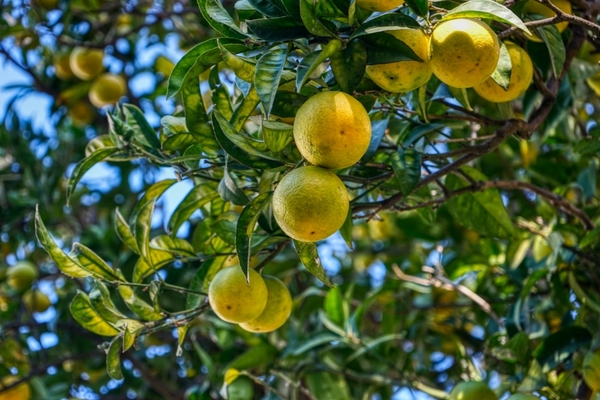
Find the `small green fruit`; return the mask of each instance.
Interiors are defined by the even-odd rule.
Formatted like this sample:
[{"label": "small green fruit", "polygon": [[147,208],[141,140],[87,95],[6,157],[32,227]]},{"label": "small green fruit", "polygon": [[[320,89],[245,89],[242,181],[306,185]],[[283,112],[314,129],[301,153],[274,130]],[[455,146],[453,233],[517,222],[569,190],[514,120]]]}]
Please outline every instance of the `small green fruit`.
[{"label": "small green fruit", "polygon": [[36,279],[38,274],[37,270],[34,265],[30,262],[26,261],[22,261],[10,267],[7,272],[7,282],[9,286],[16,290],[21,291],[31,287],[32,283]]},{"label": "small green fruit", "polygon": [[450,394],[449,400],[498,400],[498,398],[495,394],[486,384],[482,382],[471,381],[469,382],[462,382],[456,385],[453,389]]}]

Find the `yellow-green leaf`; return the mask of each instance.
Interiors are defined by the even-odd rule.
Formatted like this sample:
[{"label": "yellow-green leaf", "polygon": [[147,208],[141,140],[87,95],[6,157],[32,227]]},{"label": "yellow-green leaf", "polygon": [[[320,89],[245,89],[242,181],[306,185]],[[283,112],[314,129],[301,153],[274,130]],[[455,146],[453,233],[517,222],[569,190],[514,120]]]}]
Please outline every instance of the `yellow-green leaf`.
[{"label": "yellow-green leaf", "polygon": [[116,329],[104,319],[95,311],[88,297],[85,293],[79,291],[73,299],[70,305],[70,310],[73,317],[78,323],[86,329],[101,336],[112,336],[116,335],[120,332]]}]

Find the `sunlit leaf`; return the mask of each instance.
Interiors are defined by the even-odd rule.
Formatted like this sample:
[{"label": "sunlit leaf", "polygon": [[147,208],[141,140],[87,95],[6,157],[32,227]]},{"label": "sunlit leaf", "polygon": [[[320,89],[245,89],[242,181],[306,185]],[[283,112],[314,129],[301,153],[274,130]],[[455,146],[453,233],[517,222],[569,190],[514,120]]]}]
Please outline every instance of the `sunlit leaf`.
[{"label": "sunlit leaf", "polygon": [[93,308],[88,297],[85,293],[78,291],[76,295],[72,300],[69,308],[74,319],[82,326],[86,329],[96,334],[103,336],[112,336],[116,335],[120,332],[116,329],[100,316]]},{"label": "sunlit leaf", "polygon": [[122,336],[116,336],[110,344],[109,348],[107,352],[106,363],[107,372],[108,376],[112,379],[119,380],[123,379],[123,375],[121,369],[120,355],[123,344],[123,340]]}]

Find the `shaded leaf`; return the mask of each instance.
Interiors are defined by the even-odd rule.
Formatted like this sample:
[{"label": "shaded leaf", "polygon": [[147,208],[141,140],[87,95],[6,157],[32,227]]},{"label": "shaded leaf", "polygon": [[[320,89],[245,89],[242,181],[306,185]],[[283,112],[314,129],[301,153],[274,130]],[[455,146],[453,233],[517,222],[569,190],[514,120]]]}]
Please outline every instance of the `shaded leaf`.
[{"label": "shaded leaf", "polygon": [[119,149],[115,147],[104,147],[96,150],[91,154],[89,156],[78,162],[72,172],[67,184],[66,192],[67,204],[69,206],[69,200],[78,183],[86,172],[95,165],[100,162],[119,151]]},{"label": "shaded leaf", "polygon": [[107,352],[106,362],[107,372],[108,376],[112,379],[119,380],[123,380],[123,375],[121,369],[120,356],[121,350],[123,346],[123,338],[120,336],[116,336],[110,344],[109,348]]},{"label": "shaded leaf", "polygon": [[406,28],[419,29],[420,27],[419,23],[413,18],[405,14],[399,13],[392,13],[388,14],[384,14],[376,18],[371,19],[363,24],[352,33],[351,38],[356,38],[362,36],[380,32],[391,31],[397,30],[401,28]]},{"label": "shaded leaf", "polygon": [[309,35],[309,32],[303,24],[294,18],[290,17],[281,17],[277,18],[273,18],[250,20],[246,21],[249,28],[256,36],[263,40],[271,42],[280,41],[285,41],[303,38]]},{"label": "shaded leaf", "polygon": [[316,243],[302,242],[294,240],[294,246],[301,261],[308,271],[327,286],[333,287],[332,283],[329,280],[324,270],[319,257]]},{"label": "shaded leaf", "polygon": [[452,19],[465,18],[477,18],[488,19],[501,22],[515,26],[526,33],[530,33],[530,32],[521,19],[508,8],[491,0],[471,0],[458,6],[446,13],[441,20],[443,21]]},{"label": "shaded leaf", "polygon": [[271,49],[262,55],[257,61],[254,79],[255,87],[263,107],[263,111],[267,117],[270,115],[272,106],[275,98],[275,94],[279,85],[285,63],[287,56],[287,48],[283,46],[279,46]]},{"label": "shaded leaf", "polygon": [[246,38],[248,36],[242,32],[233,19],[227,12],[219,0],[197,0],[199,8],[203,16],[210,25],[219,33],[226,37],[242,39]]},{"label": "shaded leaf", "polygon": [[269,202],[273,192],[266,192],[257,196],[246,205],[242,211],[238,220],[236,228],[236,250],[242,270],[246,276],[247,280],[249,280],[249,269],[251,253],[251,243],[254,227],[263,209]]},{"label": "shaded leaf", "polygon": [[363,78],[365,74],[367,61],[367,53],[365,43],[359,40],[351,40],[344,49],[339,50],[331,55],[331,67],[335,78],[341,90],[349,94],[353,93],[356,88]]},{"label": "shaded leaf", "polygon": [[509,52],[505,44],[501,41],[499,60],[495,70],[494,71],[491,76],[495,83],[504,89],[507,90],[510,80],[512,69],[512,64]]},{"label": "shaded leaf", "polygon": [[135,238],[132,233],[129,225],[121,214],[117,207],[115,210],[115,230],[117,234],[121,241],[125,244],[134,252],[139,255],[140,253]]},{"label": "shaded leaf", "polygon": [[545,338],[535,351],[534,356],[539,362],[542,368],[542,372],[546,373],[556,368],[561,363],[570,357],[576,351],[582,347],[589,345],[592,340],[592,335],[587,329],[577,326],[567,326]]},{"label": "shaded leaf", "polygon": [[400,148],[391,155],[391,162],[394,173],[400,185],[400,189],[405,196],[411,193],[418,183],[421,175],[421,166],[422,158],[421,153],[412,148],[404,149]]}]

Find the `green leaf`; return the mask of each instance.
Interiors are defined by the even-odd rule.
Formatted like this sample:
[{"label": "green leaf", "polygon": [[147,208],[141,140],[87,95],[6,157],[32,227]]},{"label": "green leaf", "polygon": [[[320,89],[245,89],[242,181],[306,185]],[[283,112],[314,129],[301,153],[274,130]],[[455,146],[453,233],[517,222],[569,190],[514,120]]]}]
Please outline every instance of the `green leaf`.
[{"label": "green leaf", "polygon": [[456,7],[444,15],[441,21],[462,18],[478,18],[494,20],[514,26],[529,34],[530,32],[521,19],[508,8],[491,0],[471,0]]},{"label": "green leaf", "polygon": [[296,91],[299,92],[314,71],[328,58],[333,54],[342,49],[342,42],[337,39],[333,39],[318,52],[314,52],[310,54],[303,59],[298,67],[296,79]]},{"label": "green leaf", "polygon": [[248,0],[249,3],[257,10],[261,13],[269,17],[279,17],[284,16],[288,13],[283,3],[278,1],[264,0]]},{"label": "green leaf", "polygon": [[431,132],[438,131],[445,127],[445,125],[440,123],[433,123],[427,124],[419,125],[409,131],[406,136],[402,138],[402,145],[405,147],[409,147],[413,144],[417,142],[426,135]]},{"label": "green leaf", "polygon": [[588,295],[585,292],[581,287],[577,281],[572,271],[569,271],[569,285],[573,291],[573,292],[577,297],[580,303],[588,307],[595,312],[600,313],[600,305]]},{"label": "green leaf", "polygon": [[143,113],[139,108],[131,104],[123,104],[123,110],[126,117],[127,124],[136,132],[142,133],[134,136],[140,144],[152,149],[160,149],[161,145],[156,132],[148,122]]},{"label": "green leaf", "polygon": [[396,334],[389,334],[381,336],[373,340],[369,340],[368,342],[364,343],[362,347],[356,351],[345,360],[347,364],[356,359],[373,350],[373,349],[381,344],[389,342],[403,339],[405,335],[401,333]]},{"label": "green leaf", "polygon": [[467,89],[463,88],[456,88],[448,86],[448,90],[457,101],[464,107],[469,111],[473,111],[473,109],[471,105],[470,104],[469,97],[467,91]]},{"label": "green leaf", "polygon": [[327,286],[333,287],[332,283],[329,280],[324,270],[319,257],[316,243],[308,242],[301,242],[294,239],[294,246],[301,261],[308,271]]},{"label": "green leaf", "polygon": [[309,32],[303,24],[294,18],[285,16],[287,17],[259,19],[246,21],[249,28],[256,36],[263,40],[270,42],[286,41],[304,38],[310,34]]},{"label": "green leaf", "polygon": [[[223,149],[233,158],[242,164],[253,168],[262,169],[269,169],[283,165],[280,162],[262,157],[257,157],[256,154],[260,154],[259,150],[253,149],[249,145],[244,147],[243,149],[233,143],[229,137],[235,135],[240,135],[222,115],[218,110],[215,110],[212,117],[215,136]],[[248,150],[252,151],[253,154],[248,154]],[[238,144],[243,143],[238,140]]]},{"label": "green leaf", "polygon": [[[449,209],[454,218],[463,225],[483,235],[494,237],[507,238],[514,235],[514,228],[511,220],[503,203],[499,192],[495,189],[489,189],[482,192],[466,193],[450,199],[447,203]],[[445,183],[447,188],[451,191],[460,189],[470,185],[469,181],[462,177],[455,175],[447,175]],[[462,171],[467,174],[475,181],[484,181],[488,178],[473,167],[463,167]]]},{"label": "green leaf", "polygon": [[394,173],[399,183],[400,189],[405,197],[410,194],[419,182],[421,174],[421,166],[422,158],[421,153],[413,148],[404,149],[400,148],[391,155],[391,162]]},{"label": "green leaf", "polygon": [[379,32],[360,37],[361,39],[367,46],[367,65],[378,64],[383,64],[401,61],[422,61],[414,51],[406,44],[387,32]]},{"label": "green leaf", "polygon": [[536,33],[544,42],[549,52],[553,73],[555,77],[560,77],[563,69],[566,56],[566,50],[561,36],[556,27],[552,25],[535,28],[534,29]]},{"label": "green leaf", "polygon": [[339,341],[343,339],[340,336],[329,333],[322,333],[316,335],[294,348],[287,347],[286,351],[293,356],[299,356],[312,349],[318,346],[329,343],[335,341]]},{"label": "green leaf", "polygon": [[274,152],[279,152],[286,148],[293,140],[293,126],[285,123],[268,121],[263,121],[261,127],[261,133],[268,148]]},{"label": "green leaf", "polygon": [[[194,47],[183,56],[175,66],[169,78],[167,93],[167,98],[173,97],[186,85],[207,69],[221,61],[221,54],[218,45],[220,44],[230,51],[235,53],[244,51],[248,48],[237,39],[221,38],[213,38],[204,41]],[[188,130],[193,134],[193,130],[188,126]]]},{"label": "green leaf", "polygon": [[112,326],[97,313],[93,308],[88,297],[85,293],[78,291],[70,304],[70,310],[73,317],[82,327],[96,334],[103,336],[114,336],[120,332]]},{"label": "green leaf", "polygon": [[157,273],[160,268],[172,262],[176,259],[173,253],[168,251],[153,248],[149,247],[147,258],[140,257],[134,267],[132,280],[135,284],[141,282],[146,278],[154,273]]},{"label": "green leaf", "polygon": [[592,335],[587,329],[577,326],[567,326],[545,338],[536,350],[533,355],[539,362],[542,367],[542,372],[546,373],[555,369],[561,363],[570,357],[573,353],[581,348],[589,345],[592,340]]},{"label": "green leaf", "polygon": [[249,269],[251,253],[251,241],[254,228],[263,209],[269,202],[273,192],[266,192],[257,196],[245,206],[241,213],[236,226],[236,250],[242,270],[246,276],[249,281]]},{"label": "green leaf", "polygon": [[166,190],[174,184],[177,183],[177,179],[166,179],[155,183],[148,188],[145,192],[143,196],[138,200],[131,215],[129,220],[130,224],[135,224],[135,222],[138,218],[139,213],[152,201],[156,201]]},{"label": "green leaf", "polygon": [[428,5],[428,0],[406,0],[406,3],[414,13],[421,17],[426,17],[428,13],[429,3]]},{"label": "green leaf", "polygon": [[492,74],[491,77],[494,81],[497,84],[505,90],[507,90],[510,80],[512,69],[512,64],[509,52],[505,44],[501,42],[499,60],[495,70]]},{"label": "green leaf", "polygon": [[77,260],[78,264],[85,270],[90,272],[94,277],[108,281],[119,281],[120,279],[110,266],[89,248],[79,243],[74,243],[72,252],[70,255],[71,259]]},{"label": "green leaf", "polygon": [[332,70],[335,78],[341,90],[349,94],[353,93],[356,88],[363,78],[365,74],[367,61],[367,50],[364,42],[357,40],[351,40],[345,48],[334,53],[330,57]]},{"label": "green leaf", "polygon": [[184,256],[195,257],[196,255],[192,245],[185,239],[176,237],[172,237],[168,235],[159,235],[152,239],[150,243],[150,250],[154,249],[163,250],[173,254]]},{"label": "green leaf", "polygon": [[298,93],[287,91],[281,90],[277,92],[273,106],[272,111],[273,114],[283,118],[284,117],[295,117],[298,110],[301,106],[308,98],[308,97]]},{"label": "green leaf", "polygon": [[124,352],[131,348],[135,343],[141,330],[144,326],[142,323],[136,320],[124,318],[119,322],[118,326],[122,326],[124,331],[122,352]]},{"label": "green leaf", "polygon": [[75,189],[77,184],[88,170],[98,163],[120,150],[115,147],[104,147],[96,150],[91,154],[89,156],[78,162],[74,168],[68,181],[66,191],[67,205],[69,205],[69,200]]},{"label": "green leaf", "polygon": [[379,17],[371,19],[363,24],[352,33],[351,39],[370,34],[381,32],[398,30],[402,28],[421,29],[420,24],[414,19],[405,14],[399,13],[393,13],[389,14],[384,14]]},{"label": "green leaf", "polygon": [[511,349],[517,361],[521,364],[525,366],[529,365],[530,349],[530,344],[528,336],[525,332],[520,332],[510,339],[506,345],[506,348]]},{"label": "green leaf", "polygon": [[312,34],[316,36],[329,37],[334,37],[335,35],[318,17],[316,12],[317,2],[316,0],[300,0],[300,13],[302,21],[307,30]]},{"label": "green leaf", "polygon": [[207,115],[200,90],[199,77],[192,77],[189,81],[183,88],[182,93],[185,116],[186,126],[191,135],[206,149],[218,149],[218,143],[215,141],[211,126],[209,124],[209,119]]},{"label": "green leaf", "polygon": [[152,216],[154,209],[156,199],[152,199],[151,201],[147,202],[143,208],[141,208],[135,219],[133,226],[133,232],[141,257],[148,260],[149,254],[149,246]]},{"label": "green leaf", "polygon": [[353,215],[352,208],[350,207],[344,223],[340,229],[340,233],[349,248],[353,249],[352,231],[353,229]]},{"label": "green leaf", "polygon": [[155,321],[160,320],[164,317],[162,314],[158,313],[146,302],[138,297],[135,292],[130,286],[124,285],[119,285],[118,292],[128,308],[141,318],[146,321]]},{"label": "green leaf", "polygon": [[223,177],[219,183],[218,187],[218,191],[221,196],[225,201],[233,203],[235,205],[243,206],[247,204],[249,200],[245,193],[240,189],[232,178],[228,170],[225,168],[223,172]]},{"label": "green leaf", "polygon": [[370,143],[368,148],[361,160],[363,163],[369,161],[373,157],[377,150],[384,136],[388,126],[389,122],[389,118],[386,119],[371,121],[372,133]]},{"label": "green leaf", "polygon": [[324,305],[324,309],[329,319],[333,322],[339,326],[344,326],[345,319],[344,310],[343,300],[339,286],[334,288],[330,289],[325,298]]},{"label": "green leaf", "polygon": [[[209,271],[211,263],[209,262],[205,262],[200,266],[192,279],[190,283],[189,289],[196,291],[204,291],[204,285],[208,271]],[[186,300],[186,309],[193,309],[199,307],[206,297],[198,294],[192,293],[188,293]]]},{"label": "green leaf", "polygon": [[241,39],[247,38],[248,36],[242,32],[233,19],[227,12],[219,0],[197,0],[199,8],[203,16],[209,24],[211,26],[219,33],[226,37]]},{"label": "green leaf", "polygon": [[235,131],[241,131],[245,123],[248,118],[256,109],[260,102],[260,99],[257,92],[255,87],[253,85],[245,96],[242,102],[238,105],[233,114],[230,121],[231,125],[233,126]]},{"label": "green leaf", "polygon": [[592,246],[600,242],[600,227],[596,227],[594,230],[587,232],[585,236],[581,239],[580,245],[581,249],[584,249],[590,246]]},{"label": "green leaf", "polygon": [[123,340],[122,336],[116,336],[112,341],[107,352],[106,362],[107,372],[108,376],[112,379],[117,380],[121,380],[124,378],[121,369],[120,355],[123,344]]},{"label": "green leaf", "polygon": [[175,209],[168,223],[168,232],[170,232],[173,237],[177,232],[182,224],[189,219],[194,212],[215,199],[219,198],[219,194],[211,184],[204,184],[196,186],[192,189]]},{"label": "green leaf", "polygon": [[307,386],[311,393],[318,393],[321,398],[331,400],[346,400],[352,398],[348,385],[343,374],[337,374],[326,371],[322,371],[320,372],[316,372],[308,373],[305,377]]},{"label": "green leaf", "polygon": [[254,81],[257,92],[263,107],[263,111],[267,117],[270,115],[273,104],[275,98],[275,94],[279,85],[283,70],[287,57],[287,47],[283,46],[277,46],[264,53],[257,61]]},{"label": "green leaf", "polygon": [[37,239],[42,247],[50,256],[61,272],[73,278],[84,278],[92,275],[89,271],[85,270],[82,266],[66,254],[55,242],[47,230],[41,219],[38,206],[36,204],[35,215],[35,230]]},{"label": "green leaf", "polygon": [[260,366],[265,366],[272,362],[278,353],[278,350],[270,344],[264,342],[260,342],[235,359],[227,365],[227,369],[233,368],[241,370],[256,368]]},{"label": "green leaf", "polygon": [[130,227],[121,214],[117,207],[115,210],[115,230],[117,234],[121,241],[125,244],[134,252],[139,255],[140,253],[135,238],[132,233]]},{"label": "green leaf", "polygon": [[523,392],[532,392],[537,390],[543,387],[546,383],[546,379],[539,362],[535,359],[533,359],[530,364],[529,369],[526,376],[523,380],[521,384],[518,388],[518,391]]},{"label": "green leaf", "polygon": [[92,306],[104,320],[112,324],[115,324],[126,317],[116,307],[112,301],[109,291],[102,282],[97,281],[96,286],[93,290],[89,292],[89,299]]},{"label": "green leaf", "polygon": [[254,83],[255,69],[256,69],[255,64],[248,61],[232,53],[219,43],[219,48],[222,54],[223,59],[227,64],[233,71],[237,77],[249,83]]}]

